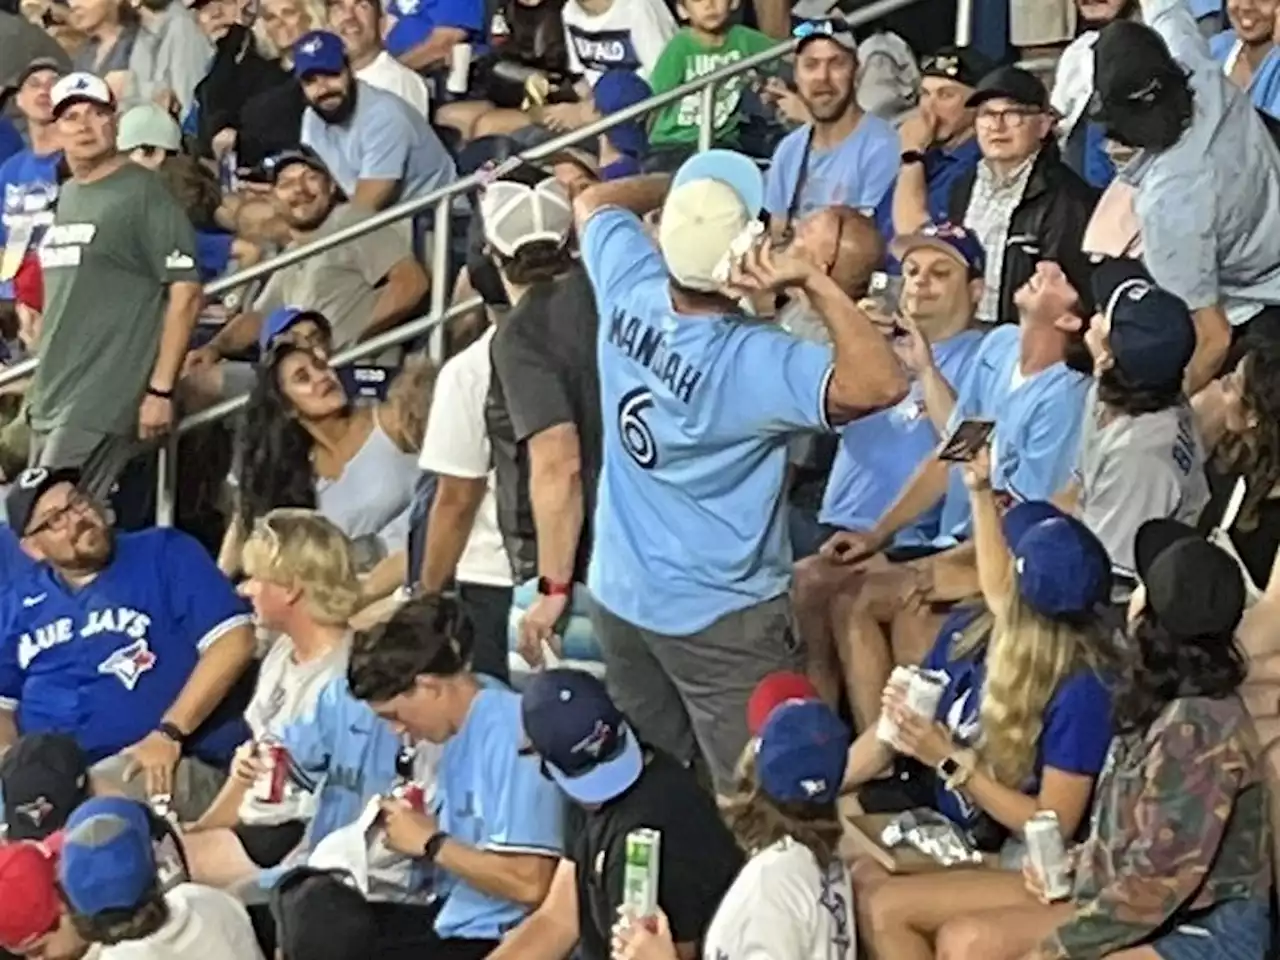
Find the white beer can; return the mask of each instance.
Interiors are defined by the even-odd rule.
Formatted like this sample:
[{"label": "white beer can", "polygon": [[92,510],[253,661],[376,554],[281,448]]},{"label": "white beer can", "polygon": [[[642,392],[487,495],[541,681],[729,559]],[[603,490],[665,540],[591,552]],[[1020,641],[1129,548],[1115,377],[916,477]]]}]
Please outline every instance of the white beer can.
[{"label": "white beer can", "polygon": [[1045,898],[1051,901],[1061,901],[1070,896],[1073,889],[1073,880],[1057,814],[1052,811],[1039,811],[1028,820],[1024,832],[1028,858],[1042,889]]}]

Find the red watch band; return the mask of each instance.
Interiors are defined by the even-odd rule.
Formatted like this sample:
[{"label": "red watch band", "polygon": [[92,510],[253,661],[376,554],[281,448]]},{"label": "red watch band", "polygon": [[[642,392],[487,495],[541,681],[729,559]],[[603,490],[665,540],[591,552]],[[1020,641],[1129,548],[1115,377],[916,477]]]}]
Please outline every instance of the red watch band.
[{"label": "red watch band", "polygon": [[539,577],[537,584],[537,591],[540,595],[547,596],[568,596],[572,595],[573,585],[572,581],[563,583],[559,583],[551,580],[545,577]]}]

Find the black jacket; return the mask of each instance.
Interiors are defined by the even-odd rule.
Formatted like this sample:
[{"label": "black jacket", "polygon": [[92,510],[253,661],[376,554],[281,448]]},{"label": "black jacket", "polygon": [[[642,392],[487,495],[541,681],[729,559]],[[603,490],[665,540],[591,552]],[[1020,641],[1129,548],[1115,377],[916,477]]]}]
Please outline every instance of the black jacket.
[{"label": "black jacket", "polygon": [[[1090,290],[1091,260],[1082,250],[1084,233],[1101,194],[1066,166],[1055,143],[1051,141],[1044,146],[1036,160],[1022,200],[1012,214],[1003,264],[998,319],[998,323],[1017,323],[1018,314],[1013,302],[1014,292],[1031,278],[1039,261],[1046,260],[1059,264],[1081,297],[1086,310],[1092,311],[1092,296]],[[959,180],[953,188],[948,209],[951,222],[964,223],[977,176],[977,167]]]}]

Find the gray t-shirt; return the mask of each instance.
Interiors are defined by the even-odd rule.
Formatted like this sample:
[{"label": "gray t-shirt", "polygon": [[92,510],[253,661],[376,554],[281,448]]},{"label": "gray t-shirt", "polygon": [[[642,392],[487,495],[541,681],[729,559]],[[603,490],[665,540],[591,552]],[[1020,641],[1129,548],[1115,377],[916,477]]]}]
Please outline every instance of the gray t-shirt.
[{"label": "gray t-shirt", "polygon": [[41,361],[28,394],[31,424],[44,432],[65,425],[117,435],[134,435],[140,402],[157,355],[169,283],[198,282],[194,232],[190,221],[157,174],[129,162],[103,179],[85,185],[69,180],[62,188],[56,214],[39,251],[45,286],[45,308],[38,351]]},{"label": "gray t-shirt", "polygon": [[[253,304],[254,311],[264,315],[281,306],[304,305],[323,314],[331,322],[335,349],[341,350],[353,344],[368,325],[381,292],[378,287],[397,263],[412,257],[411,235],[407,222],[401,221],[387,226],[296,264],[283,268],[272,275]],[[334,208],[324,222],[305,242],[324,237],[365,218],[370,214],[344,203]]]},{"label": "gray t-shirt", "polygon": [[1113,413],[1096,400],[1096,383],[1091,389],[1091,402],[1086,406],[1076,478],[1080,485],[1079,516],[1106,546],[1116,573],[1134,577],[1133,543],[1137,529],[1150,518],[1173,518],[1194,525],[1210,496],[1204,469],[1204,451],[1190,407],[1186,404],[1135,417]]}]

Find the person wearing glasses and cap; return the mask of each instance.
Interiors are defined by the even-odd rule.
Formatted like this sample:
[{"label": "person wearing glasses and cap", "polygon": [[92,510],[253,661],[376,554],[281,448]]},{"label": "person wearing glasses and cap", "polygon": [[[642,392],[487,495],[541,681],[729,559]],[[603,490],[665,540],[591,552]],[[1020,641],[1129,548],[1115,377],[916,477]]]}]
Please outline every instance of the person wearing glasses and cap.
[{"label": "person wearing glasses and cap", "polygon": [[812,120],[786,136],[775,149],[767,176],[764,205],[768,214],[771,232],[776,239],[785,236],[794,220],[824,206],[842,205],[869,212],[875,209],[889,189],[900,166],[898,137],[889,121],[863,111],[857,102],[857,43],[850,27],[838,19],[805,22],[796,28],[795,86]]},{"label": "person wearing glasses and cap", "polygon": [[[687,160],[673,180],[658,175],[593,185],[575,199],[582,258],[595,290],[600,317],[599,362],[604,424],[604,458],[588,582],[594,601],[593,619],[613,697],[647,740],[686,763],[703,754],[719,788],[727,789],[747,734],[744,722],[746,697],[760,678],[779,669],[804,669],[804,653],[791,632],[792,555],[783,505],[790,434],[830,429],[899,402],[907,393],[908,381],[888,341],[827,272],[797,251],[774,251],[756,220],[765,195],[757,165],[741,154],[712,149]],[[803,341],[742,315],[739,288],[753,295],[802,290],[831,336],[832,346]],[[640,217],[662,205],[656,247]]]},{"label": "person wearing glasses and cap", "polygon": [[1229,80],[1211,56],[1185,0],[1142,0],[1143,23],[1115,21],[1102,30],[1094,47],[1095,94],[1090,108],[1092,119],[1103,125],[1105,136],[1133,153],[1119,175],[1135,187],[1134,205],[1143,244],[1142,260],[1157,285],[1182,299],[1192,311],[1197,333],[1197,347],[1186,376],[1186,390],[1191,396],[1236,365],[1246,337],[1280,340],[1280,152],[1246,93]]},{"label": "person wearing glasses and cap", "polygon": [[53,219],[53,207],[58,191],[61,148],[53,121],[50,92],[63,71],[57,61],[39,58],[0,83],[0,103],[11,103],[26,122],[29,142],[0,164],[0,298],[8,298],[14,278],[25,257],[39,245],[46,227]]}]

